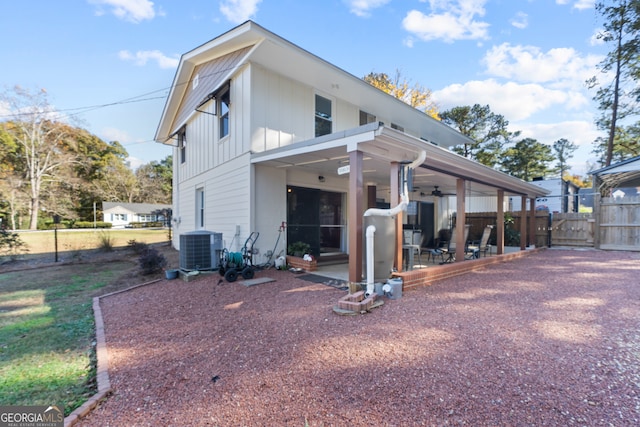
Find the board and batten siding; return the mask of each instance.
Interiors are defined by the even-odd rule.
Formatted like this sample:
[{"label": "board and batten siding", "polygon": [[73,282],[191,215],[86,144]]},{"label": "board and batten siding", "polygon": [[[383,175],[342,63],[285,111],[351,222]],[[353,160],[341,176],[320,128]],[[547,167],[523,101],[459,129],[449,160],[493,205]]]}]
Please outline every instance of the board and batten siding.
[{"label": "board and batten siding", "polygon": [[262,152],[286,146],[297,142],[315,139],[315,95],[317,94],[332,100],[333,116],[333,131],[336,132],[354,128],[359,126],[359,108],[351,103],[334,95],[318,91],[314,88],[273,72],[262,67],[252,64],[251,71],[251,123],[252,127],[251,148],[252,152]]},{"label": "board and batten siding", "polygon": [[246,108],[241,101],[246,93],[245,86],[249,81],[247,67],[231,79],[231,102],[229,114],[229,133],[225,138],[219,139],[219,119],[217,115],[213,115],[216,109],[216,104],[214,100],[210,101],[199,108],[200,112],[193,115],[186,124],[186,159],[185,163],[180,163],[180,154],[178,148],[174,152],[174,158],[178,159],[179,175],[180,182],[190,179],[243,155],[249,151],[249,140],[248,136],[249,129],[248,120],[242,115]]},{"label": "board and batten siding", "polygon": [[[176,115],[172,128],[175,131],[191,116],[198,105],[212,92],[222,85],[225,79],[229,79],[234,68],[250,50],[252,46],[243,48],[207,62],[203,64],[196,66],[188,82],[184,97]],[[197,82],[195,85],[194,80]]]},{"label": "board and batten siding", "polygon": [[312,91],[309,87],[274,73],[252,63],[251,72],[251,103],[250,107],[252,134],[251,139],[251,150],[255,152],[262,152],[288,145],[297,142],[313,138],[313,128]]}]

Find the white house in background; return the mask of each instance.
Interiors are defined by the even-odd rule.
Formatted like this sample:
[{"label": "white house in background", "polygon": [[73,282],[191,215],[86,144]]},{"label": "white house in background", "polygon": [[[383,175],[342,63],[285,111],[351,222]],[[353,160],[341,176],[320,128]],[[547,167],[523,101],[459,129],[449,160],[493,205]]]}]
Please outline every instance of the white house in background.
[{"label": "white house in background", "polygon": [[[426,155],[426,159],[413,172],[412,215],[397,215],[395,237],[396,263],[402,256],[402,227],[409,222],[423,233],[423,241],[449,223],[451,207],[431,192],[437,187],[444,194],[455,194],[457,218],[464,221],[464,201],[467,196],[497,196],[498,206],[510,195],[522,196],[532,201],[549,192],[539,187],[456,155],[448,147],[470,142],[466,137],[449,127],[254,23],[249,21],[182,55],[155,137],[156,141],[173,146],[173,196],[174,246],[179,247],[181,234],[199,230],[221,233],[225,248],[236,252],[253,231],[261,234],[253,249],[260,251],[255,262],[265,262],[264,255],[271,251],[280,254],[289,242],[304,241],[311,245],[313,254],[322,259],[324,255],[348,254],[350,280],[361,281],[363,258],[363,213],[368,207],[398,205],[402,188],[399,182],[404,165]],[[464,240],[461,226],[457,238]],[[283,223],[287,223],[286,232],[281,231]]]},{"label": "white house in background", "polygon": [[171,205],[163,204],[130,203],[112,202],[102,202],[103,214],[104,221],[112,223],[112,228],[123,228],[128,227],[133,223],[165,222],[167,218],[163,213],[171,209]]},{"label": "white house in background", "polygon": [[550,194],[536,199],[536,209],[541,210],[547,210],[551,213],[573,213],[579,211],[579,187],[570,181],[558,178],[552,179],[534,179],[532,183],[550,191]]}]

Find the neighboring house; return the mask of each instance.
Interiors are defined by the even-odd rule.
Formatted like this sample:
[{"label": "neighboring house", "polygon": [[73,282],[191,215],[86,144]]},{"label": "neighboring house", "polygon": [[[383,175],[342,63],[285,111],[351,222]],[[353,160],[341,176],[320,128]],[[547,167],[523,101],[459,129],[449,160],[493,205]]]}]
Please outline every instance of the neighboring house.
[{"label": "neighboring house", "polygon": [[[173,196],[174,246],[179,247],[181,234],[197,230],[222,233],[224,247],[237,252],[252,231],[260,232],[256,247],[260,263],[272,249],[277,255],[290,243],[298,241],[309,243],[315,256],[349,254],[349,280],[360,281],[362,277],[364,211],[369,207],[398,205],[402,188],[400,181],[404,165],[426,155],[425,160],[414,170],[411,215],[397,215],[394,247],[402,247],[402,226],[408,222],[421,230],[424,242],[448,224],[453,210],[459,221],[465,222],[465,198],[470,197],[495,197],[499,219],[505,197],[521,196],[532,202],[549,191],[456,155],[448,148],[469,142],[468,138],[444,124],[252,22],[248,21],[182,55],[155,137],[156,141],[173,146]],[[457,195],[454,207],[436,192],[436,185],[441,193]],[[287,223],[285,239],[278,239],[283,221]]]},{"label": "neighboring house", "polygon": [[119,228],[128,227],[133,223],[162,222],[166,225],[167,216],[163,213],[171,211],[171,205],[162,204],[129,203],[111,202],[102,202],[103,214],[104,221],[112,224],[112,228]]},{"label": "neighboring house", "polygon": [[552,213],[570,213],[579,211],[579,187],[572,182],[558,178],[553,179],[534,179],[532,183],[550,191],[550,194],[536,199],[536,209],[541,210],[546,210]]}]

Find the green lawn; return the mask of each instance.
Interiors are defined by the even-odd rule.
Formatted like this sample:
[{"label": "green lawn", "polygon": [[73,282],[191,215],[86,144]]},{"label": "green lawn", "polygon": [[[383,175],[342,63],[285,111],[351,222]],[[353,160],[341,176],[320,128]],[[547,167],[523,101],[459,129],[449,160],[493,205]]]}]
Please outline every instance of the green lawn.
[{"label": "green lawn", "polygon": [[63,404],[66,416],[96,392],[95,375],[95,340],[92,298],[100,293],[99,289],[111,283],[123,271],[131,267],[129,262],[84,264],[4,273],[0,274],[0,405],[42,405]]},{"label": "green lawn", "polygon": [[[133,240],[140,242],[149,244],[154,243],[167,242],[169,239],[167,229],[132,229],[64,230],[57,231],[58,249],[59,252],[75,252],[84,250],[100,248],[102,238],[106,235],[113,241],[114,247],[126,247],[129,241]],[[28,231],[18,232],[20,239],[26,244],[29,255],[55,252],[55,234],[53,230],[46,230],[44,231]]]}]

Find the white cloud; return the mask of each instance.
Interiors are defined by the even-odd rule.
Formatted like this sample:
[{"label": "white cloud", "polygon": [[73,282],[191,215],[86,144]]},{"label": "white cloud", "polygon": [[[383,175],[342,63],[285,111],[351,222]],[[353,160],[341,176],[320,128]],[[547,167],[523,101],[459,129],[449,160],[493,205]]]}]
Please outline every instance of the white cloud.
[{"label": "white cloud", "polygon": [[569,109],[576,109],[586,105],[589,101],[581,93],[550,89],[538,84],[519,84],[514,82],[500,83],[493,79],[482,81],[470,81],[463,84],[454,84],[433,92],[434,101],[444,110],[457,106],[478,104],[489,105],[492,111],[503,116],[510,121],[524,120],[551,107],[563,107]]},{"label": "white cloud", "polygon": [[568,3],[573,3],[573,8],[580,10],[582,10],[594,8],[595,0],[556,0],[556,4],[563,5],[570,4]]},{"label": "white cloud", "polygon": [[425,41],[440,39],[449,43],[456,40],[471,39],[488,39],[489,23],[476,20],[476,16],[484,16],[485,12],[484,6],[487,0],[429,0],[431,11],[428,15],[416,10],[410,10],[402,22],[403,28],[410,33]]},{"label": "white cloud", "polygon": [[127,61],[133,61],[135,65],[142,66],[146,65],[149,60],[156,61],[159,67],[164,69],[177,67],[179,62],[179,57],[168,57],[158,50],[146,51],[139,51],[134,54],[127,50],[123,50],[118,53],[119,59]]},{"label": "white cloud", "polygon": [[533,138],[548,145],[552,145],[557,140],[564,138],[576,144],[578,148],[573,154],[573,158],[569,159],[568,163],[572,173],[584,176],[589,172],[588,163],[592,165],[597,162],[597,156],[592,153],[593,147],[593,142],[598,136],[602,136],[602,132],[598,130],[592,120],[577,120],[573,121],[566,121],[551,123],[510,123],[509,128],[510,131],[521,130],[521,138]]},{"label": "white cloud", "polygon": [[135,171],[141,166],[147,163],[148,163],[138,158],[133,156],[130,156],[126,158],[126,162],[128,163],[130,169],[134,171]]},{"label": "white cloud", "polygon": [[220,2],[220,10],[227,20],[233,23],[239,24],[249,19],[256,14],[258,5],[263,0],[224,0]]},{"label": "white cloud", "polygon": [[391,0],[345,0],[350,9],[350,12],[358,16],[362,17],[366,17],[370,16],[370,10],[383,6]]},{"label": "white cloud", "polygon": [[593,142],[597,137],[602,135],[602,132],[597,129],[593,121],[581,120],[575,120],[571,121],[565,121],[550,123],[510,123],[509,130],[513,131],[518,130],[522,131],[521,137],[525,138],[530,137],[547,144],[551,144],[559,139],[564,138],[572,142],[581,147],[587,147],[591,148]]},{"label": "white cloud", "polygon": [[489,49],[482,60],[486,67],[486,73],[492,76],[515,80],[521,82],[547,83],[557,87],[564,87],[579,90],[584,87],[584,81],[597,73],[596,65],[603,59],[596,55],[581,56],[574,48],[554,48],[544,53],[537,47],[532,46],[512,45],[506,43]]},{"label": "white cloud", "polygon": [[101,138],[105,141],[109,142],[116,141],[121,144],[125,144],[133,141],[133,138],[125,131],[118,129],[109,127],[104,129],[100,132]]},{"label": "white cloud", "polygon": [[151,20],[156,16],[156,12],[154,9],[154,3],[148,0],[88,0],[90,4],[93,4],[99,6],[95,13],[100,16],[105,13],[101,6],[105,6],[109,8],[113,14],[120,19],[135,23],[138,23],[144,20]]},{"label": "white cloud", "polygon": [[522,12],[518,12],[515,17],[510,20],[511,25],[519,29],[523,29],[528,27],[528,16],[526,13]]}]

